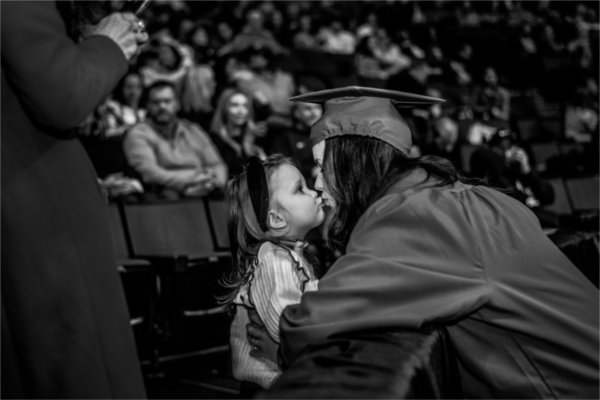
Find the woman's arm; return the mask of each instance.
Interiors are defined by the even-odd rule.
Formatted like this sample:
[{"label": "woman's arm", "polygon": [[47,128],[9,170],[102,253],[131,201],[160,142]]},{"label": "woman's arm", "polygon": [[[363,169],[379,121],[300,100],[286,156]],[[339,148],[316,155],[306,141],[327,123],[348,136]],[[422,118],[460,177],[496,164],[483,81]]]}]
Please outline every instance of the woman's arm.
[{"label": "woman's arm", "polygon": [[127,69],[127,61],[121,48],[112,40],[106,36],[96,35],[78,44],[68,38],[64,24],[53,1],[27,2],[14,1],[2,3],[1,23],[2,69],[31,118],[41,125],[56,129],[67,129],[77,126],[110,93]]}]

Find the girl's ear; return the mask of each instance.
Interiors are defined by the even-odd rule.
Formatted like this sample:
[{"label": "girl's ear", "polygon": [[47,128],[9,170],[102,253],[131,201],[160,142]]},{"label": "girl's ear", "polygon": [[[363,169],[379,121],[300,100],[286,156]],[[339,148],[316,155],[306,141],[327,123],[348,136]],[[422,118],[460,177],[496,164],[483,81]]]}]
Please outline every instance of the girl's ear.
[{"label": "girl's ear", "polygon": [[287,222],[283,216],[279,213],[273,210],[269,210],[267,217],[267,223],[268,227],[274,231],[280,231],[286,228],[287,226]]}]

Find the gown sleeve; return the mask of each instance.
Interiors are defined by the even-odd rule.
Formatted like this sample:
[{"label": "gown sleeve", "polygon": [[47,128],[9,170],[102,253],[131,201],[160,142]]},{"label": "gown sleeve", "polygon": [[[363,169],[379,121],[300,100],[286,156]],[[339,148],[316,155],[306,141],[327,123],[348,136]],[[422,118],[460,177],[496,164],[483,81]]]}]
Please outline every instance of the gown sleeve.
[{"label": "gown sleeve", "polygon": [[300,304],[290,306],[284,310],[281,321],[281,358],[285,367],[295,358],[303,347],[316,340],[327,338],[334,334],[378,327],[384,328],[417,329],[426,324],[453,320],[474,311],[485,302],[489,292],[477,246],[477,241],[458,207],[449,203],[437,208],[416,195],[414,200],[399,205],[391,199],[388,203],[382,200],[364,214],[351,235],[346,254],[339,258],[320,281],[318,290],[304,295]]}]

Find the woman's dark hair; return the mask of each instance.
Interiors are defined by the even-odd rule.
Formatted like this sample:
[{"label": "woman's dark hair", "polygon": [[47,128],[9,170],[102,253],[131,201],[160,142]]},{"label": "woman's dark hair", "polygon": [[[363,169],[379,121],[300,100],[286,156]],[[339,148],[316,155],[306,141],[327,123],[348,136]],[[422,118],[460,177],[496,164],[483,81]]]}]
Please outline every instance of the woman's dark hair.
[{"label": "woman's dark hair", "polygon": [[367,35],[359,40],[355,50],[355,54],[369,57],[373,57],[374,55],[373,51],[370,46],[369,41],[371,40],[372,36],[373,35]]},{"label": "woman's dark hair", "polygon": [[[126,101],[124,97],[123,91],[125,84],[127,80],[130,76],[136,76],[140,80],[140,84],[143,86],[142,78],[140,74],[134,69],[130,68],[126,74],[120,79],[112,93],[112,96],[114,100],[122,104],[126,104]],[[142,99],[140,97],[140,105]]]},{"label": "woman's dark hair", "polygon": [[388,189],[406,173],[420,167],[430,176],[436,178],[435,186],[443,186],[451,184],[459,180],[459,175],[450,161],[439,157],[427,156],[412,158],[386,143],[377,139],[364,136],[345,135],[327,139],[323,160],[323,177],[325,186],[337,204],[329,228],[327,240],[334,253],[343,254],[350,236],[358,220],[370,205],[386,193]]}]

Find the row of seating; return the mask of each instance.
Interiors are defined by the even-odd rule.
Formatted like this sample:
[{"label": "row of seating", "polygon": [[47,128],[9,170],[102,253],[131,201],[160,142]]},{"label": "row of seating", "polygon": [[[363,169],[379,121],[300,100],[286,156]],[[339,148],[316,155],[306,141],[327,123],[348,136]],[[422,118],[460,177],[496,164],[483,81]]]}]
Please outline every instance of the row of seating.
[{"label": "row of seating", "polygon": [[[555,158],[560,157],[571,156],[576,158],[580,158],[584,156],[584,145],[580,143],[561,143],[554,140],[549,142],[545,142],[531,143],[529,146],[532,158],[530,161],[532,166],[537,172],[542,173],[546,171],[548,162]],[[470,157],[477,146],[471,144],[465,143],[461,145],[461,159],[464,172],[470,173]]]},{"label": "row of seating", "polygon": [[220,350],[226,351],[228,340],[228,320],[224,308],[216,299],[220,288],[218,281],[223,271],[223,267],[230,259],[226,222],[226,208],[223,199],[187,199],[183,200],[133,204],[120,202],[109,203],[108,210],[124,291],[126,296],[139,355],[143,365],[150,365],[152,369],[159,370],[161,361],[178,357],[186,357],[202,352]]},{"label": "row of seating", "polygon": [[580,212],[587,212],[599,209],[599,178],[597,175],[589,177],[570,178],[566,179],[560,178],[547,179],[554,189],[554,202],[550,205],[545,207],[547,210],[552,211],[559,215],[569,215]]},{"label": "row of seating", "polygon": [[[108,208],[122,280],[140,356],[145,362],[157,365],[161,358],[203,350],[216,346],[226,346],[228,335],[228,319],[215,297],[220,291],[218,280],[230,258],[226,221],[227,211],[224,200],[207,198],[143,203],[112,202]],[[554,189],[555,201],[545,209],[559,215],[568,215],[598,209],[599,199],[599,185],[598,176],[548,179]]]}]

